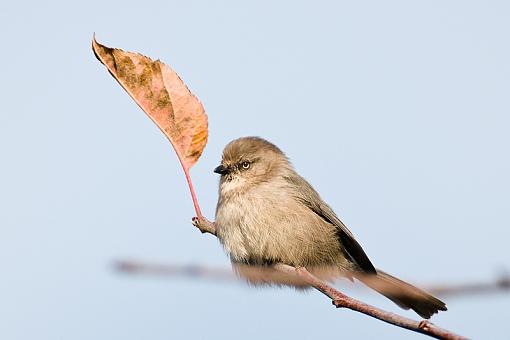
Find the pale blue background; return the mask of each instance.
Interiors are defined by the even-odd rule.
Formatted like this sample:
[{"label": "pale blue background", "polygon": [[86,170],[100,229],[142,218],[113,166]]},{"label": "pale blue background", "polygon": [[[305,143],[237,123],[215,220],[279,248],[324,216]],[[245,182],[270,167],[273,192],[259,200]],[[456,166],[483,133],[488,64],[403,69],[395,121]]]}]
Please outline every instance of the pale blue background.
[{"label": "pale blue background", "polygon": [[[119,275],[112,268],[112,260],[123,258],[172,263],[199,263],[227,267],[228,261],[214,237],[203,236],[189,224],[194,213],[182,172],[171,147],[159,131],[94,58],[89,45],[94,31],[100,42],[160,58],[172,65],[204,103],[210,120],[210,142],[192,173],[204,214],[213,218],[218,178],[212,171],[219,161],[222,148],[231,139],[245,135],[260,135],[278,144],[356,234],[375,264],[415,283],[461,282],[490,279],[503,268],[509,268],[510,136],[510,8],[507,1],[368,1],[346,2],[207,1],[107,2],[93,0],[79,3],[5,1],[0,4],[1,65],[0,156],[0,339],[9,339],[368,339],[419,339],[423,337],[346,310],[335,310],[326,299],[314,292],[304,294],[288,289],[254,289],[242,285]],[[508,338],[508,294],[448,299],[449,311],[432,319],[438,324],[474,338]],[[388,301],[370,292],[345,289],[349,293],[382,307],[402,312]]]}]

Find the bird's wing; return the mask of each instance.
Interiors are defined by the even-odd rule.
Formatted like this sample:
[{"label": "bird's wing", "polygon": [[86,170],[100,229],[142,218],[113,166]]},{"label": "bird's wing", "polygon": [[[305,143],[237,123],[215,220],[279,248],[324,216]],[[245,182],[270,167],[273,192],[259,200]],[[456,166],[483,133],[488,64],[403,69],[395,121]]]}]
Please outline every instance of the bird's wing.
[{"label": "bird's wing", "polygon": [[296,199],[297,199],[326,221],[336,226],[338,238],[343,246],[344,252],[347,258],[357,265],[363,272],[370,274],[376,274],[377,272],[375,268],[364,251],[361,246],[356,240],[350,231],[336,215],[332,209],[321,199],[319,195],[305,179],[296,174],[296,176],[286,177],[287,182],[294,186],[295,190],[293,190]]}]

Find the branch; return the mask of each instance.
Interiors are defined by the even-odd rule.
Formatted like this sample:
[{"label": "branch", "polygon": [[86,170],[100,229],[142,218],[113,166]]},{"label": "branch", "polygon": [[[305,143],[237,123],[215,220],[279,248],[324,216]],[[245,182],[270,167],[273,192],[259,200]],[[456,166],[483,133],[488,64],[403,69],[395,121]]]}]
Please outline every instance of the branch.
[{"label": "branch", "polygon": [[[192,220],[192,224],[196,227],[203,233],[209,233],[216,236],[216,230],[214,222],[212,222],[201,216],[197,216],[199,217],[193,217]],[[192,190],[192,186],[190,186],[190,190]]]},{"label": "branch", "polygon": [[[132,260],[119,260],[114,263],[115,269],[122,273],[134,274],[151,275],[165,277],[179,277],[217,281],[242,281],[238,276],[234,275],[230,268],[214,267],[206,265],[194,264],[151,263]],[[421,286],[424,290],[434,295],[447,296],[456,296],[495,293],[510,292],[510,275],[502,275],[491,281],[454,284],[433,284]]]},{"label": "branch", "polygon": [[[345,295],[313,275],[304,267],[296,268],[283,264],[276,264],[269,267],[272,269],[285,275],[295,276],[298,279],[329,297],[337,308],[348,308],[396,326],[420,333],[439,339],[466,339],[466,338],[447,330],[441,328],[426,320],[416,321],[375,307]],[[148,266],[134,262],[117,262],[117,268],[122,271],[135,272],[141,272],[153,274],[167,274],[174,275],[176,274],[195,277],[210,277],[223,280],[233,278],[223,270],[213,270],[199,266],[164,266],[160,265],[152,266]],[[214,223],[209,221],[203,217],[198,217],[192,218],[192,224],[196,227],[203,233],[210,233],[216,236],[216,229]]]},{"label": "branch", "polygon": [[180,277],[184,277],[196,279],[205,279],[221,281],[232,281],[237,279],[230,270],[219,268],[213,268],[201,265],[189,265],[167,264],[161,264],[147,263],[130,260],[120,260],[113,263],[116,270],[123,273],[161,276]]},{"label": "branch", "polygon": [[350,297],[340,292],[314,276],[303,267],[297,268],[283,264],[277,264],[273,267],[279,271],[286,274],[296,274],[307,283],[331,299],[334,305],[338,308],[347,308],[362,313],[393,325],[427,335],[439,339],[468,339],[449,331],[441,328],[426,320],[417,321],[389,312],[380,309]]},{"label": "branch", "polygon": [[444,296],[449,295],[455,296],[469,294],[479,294],[494,293],[510,291],[510,275],[505,274],[500,276],[494,280],[490,282],[481,282],[469,283],[454,285],[432,285],[427,289],[430,293]]},{"label": "branch", "polygon": [[[283,264],[277,264],[270,268],[287,276],[294,276],[308,285],[318,290],[330,298],[337,308],[348,308],[402,328],[407,329],[439,339],[467,339],[441,328],[426,320],[417,321],[403,317],[393,313],[382,310],[345,295],[310,273],[304,267],[296,268]],[[145,274],[167,276],[179,276],[203,279],[209,279],[225,281],[232,281],[237,279],[230,270],[197,265],[188,265],[150,264],[133,261],[119,261],[115,263],[117,271],[138,274]]]},{"label": "branch", "polygon": [[[338,291],[313,275],[304,267],[296,268],[283,264],[274,264],[271,268],[285,275],[297,276],[298,279],[302,280],[307,284],[323,293],[331,299],[334,305],[338,308],[344,307],[367,315],[393,325],[420,333],[439,339],[467,339],[449,331],[436,326],[427,320],[417,321],[403,317],[394,313],[388,312],[349,297]],[[203,233],[210,233],[216,236],[216,229],[214,223],[201,216],[192,219],[192,224],[196,227]],[[209,275],[207,271],[197,270],[196,266],[195,268],[187,273],[193,276]],[[165,271],[169,269],[168,267],[156,268],[156,272]],[[124,266],[124,268],[133,269],[133,267]],[[219,277],[223,277],[222,273]]]}]

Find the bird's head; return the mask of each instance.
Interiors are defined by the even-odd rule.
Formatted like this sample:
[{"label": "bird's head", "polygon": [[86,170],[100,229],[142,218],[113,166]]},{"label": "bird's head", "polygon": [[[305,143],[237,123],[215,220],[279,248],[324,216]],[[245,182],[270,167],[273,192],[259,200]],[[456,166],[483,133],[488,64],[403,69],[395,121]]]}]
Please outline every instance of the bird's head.
[{"label": "bird's head", "polygon": [[239,192],[248,190],[250,188],[264,182],[268,182],[282,174],[282,172],[291,167],[288,159],[282,151],[275,145],[259,137],[243,137],[232,141],[225,147],[223,151],[221,164],[213,170],[221,175],[220,184],[220,192],[225,194],[234,190]]}]

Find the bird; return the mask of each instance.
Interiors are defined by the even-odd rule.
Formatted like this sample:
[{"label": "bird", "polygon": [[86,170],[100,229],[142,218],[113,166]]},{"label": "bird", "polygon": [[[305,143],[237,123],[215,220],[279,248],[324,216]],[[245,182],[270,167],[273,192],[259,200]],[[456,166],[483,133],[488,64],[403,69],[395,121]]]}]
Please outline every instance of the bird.
[{"label": "bird", "polygon": [[447,311],[446,303],[428,293],[375,267],[353,234],[337,216],[330,206],[326,204],[315,189],[301,176],[296,172],[289,159],[276,145],[260,137],[242,137],[229,142],[223,150],[221,164],[213,170],[220,175],[219,186],[219,193],[214,224],[217,236],[233,264],[252,266],[266,266],[277,263],[281,263],[295,267],[316,268],[332,268],[351,280],[356,279],[387,297],[402,308],[414,310],[420,316],[427,319],[439,311]]}]

